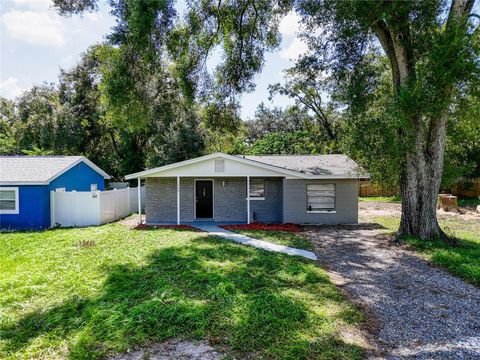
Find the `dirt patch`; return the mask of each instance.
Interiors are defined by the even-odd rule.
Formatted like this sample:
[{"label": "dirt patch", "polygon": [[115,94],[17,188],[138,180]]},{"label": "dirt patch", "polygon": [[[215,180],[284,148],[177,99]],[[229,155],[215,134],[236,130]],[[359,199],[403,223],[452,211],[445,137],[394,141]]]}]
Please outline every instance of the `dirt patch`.
[{"label": "dirt patch", "polygon": [[470,207],[460,207],[458,211],[456,212],[451,211],[447,212],[441,209],[437,211],[437,217],[440,219],[447,219],[456,218],[467,221],[480,221],[480,213],[477,213],[474,208]]},{"label": "dirt patch", "polygon": [[225,353],[219,351],[215,349],[205,341],[190,341],[173,339],[160,343],[158,343],[132,351],[127,353],[114,355],[109,357],[110,360],[188,360],[218,360],[225,357]]},{"label": "dirt patch", "polygon": [[[401,202],[385,202],[367,201],[365,202],[359,202],[359,222],[364,223],[369,223],[373,221],[375,217],[396,217],[400,218],[401,214]],[[445,220],[448,219],[457,219],[467,221],[480,221],[480,213],[476,212],[474,207],[464,206],[466,207],[459,207],[459,211],[455,212],[451,211],[447,212],[442,210],[437,210],[437,218]]]},{"label": "dirt patch", "polygon": [[390,217],[388,216],[400,217],[401,213],[401,203],[397,202],[381,202],[369,201],[367,202],[359,202],[359,222],[364,223],[369,223],[376,217]]},{"label": "dirt patch", "polygon": [[[129,228],[133,228],[137,227],[139,222],[139,218],[138,214],[133,214],[131,215],[118,221],[117,223],[121,225],[125,226]],[[145,216],[143,213],[141,216],[142,223],[146,222],[145,221]]]}]

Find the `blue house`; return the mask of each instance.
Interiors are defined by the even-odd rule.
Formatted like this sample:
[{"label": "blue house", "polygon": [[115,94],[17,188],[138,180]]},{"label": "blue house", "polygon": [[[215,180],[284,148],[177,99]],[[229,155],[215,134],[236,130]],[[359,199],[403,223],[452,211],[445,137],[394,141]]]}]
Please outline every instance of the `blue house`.
[{"label": "blue house", "polygon": [[85,191],[104,190],[104,179],[110,179],[109,175],[85,157],[81,156],[0,156],[0,229],[42,229],[50,227],[50,191],[73,191]]}]

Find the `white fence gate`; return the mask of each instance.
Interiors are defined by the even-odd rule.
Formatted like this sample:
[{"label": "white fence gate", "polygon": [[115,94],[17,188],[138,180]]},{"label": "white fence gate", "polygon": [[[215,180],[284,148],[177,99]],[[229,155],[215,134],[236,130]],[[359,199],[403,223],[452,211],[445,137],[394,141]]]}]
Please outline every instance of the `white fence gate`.
[{"label": "white fence gate", "polygon": [[[80,226],[100,225],[117,220],[138,211],[138,188],[128,188],[105,191],[97,191],[81,192],[73,191],[69,192],[63,191],[51,191],[50,203],[51,205],[51,226],[71,227]],[[144,209],[145,199],[145,188],[141,186],[141,201],[142,209]]]}]

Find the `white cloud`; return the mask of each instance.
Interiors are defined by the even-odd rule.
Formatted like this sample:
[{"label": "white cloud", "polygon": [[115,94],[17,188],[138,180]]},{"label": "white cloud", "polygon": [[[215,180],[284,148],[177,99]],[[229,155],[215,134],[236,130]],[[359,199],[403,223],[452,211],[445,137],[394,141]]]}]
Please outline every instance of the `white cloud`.
[{"label": "white cloud", "polygon": [[295,33],[299,31],[300,25],[300,17],[296,12],[292,11],[290,11],[281,21],[279,25],[279,30],[282,35],[295,35]]},{"label": "white cloud", "polygon": [[85,18],[89,20],[90,21],[94,22],[100,20],[102,16],[101,14],[94,12],[88,12],[84,14]]},{"label": "white cloud", "polygon": [[65,68],[69,68],[75,64],[75,60],[74,56],[70,55],[68,55],[63,57],[62,57],[60,61],[60,66],[65,69]]},{"label": "white cloud", "polygon": [[12,99],[18,96],[22,93],[23,89],[19,86],[18,85],[18,79],[13,77],[10,77],[3,81],[0,81],[0,95],[3,97],[7,98]]},{"label": "white cloud", "polygon": [[15,5],[19,7],[23,7],[32,9],[41,10],[47,10],[50,6],[52,1],[48,0],[14,0]]},{"label": "white cloud", "polygon": [[21,11],[13,9],[1,16],[2,26],[6,28],[7,33],[13,38],[25,41],[34,44],[43,45],[62,46],[65,44],[64,27],[58,15],[52,12],[46,11]]},{"label": "white cloud", "polygon": [[307,52],[308,48],[307,44],[297,37],[295,37],[288,47],[284,48],[281,52],[280,55],[282,58],[291,60],[295,60],[301,55],[302,55]]}]

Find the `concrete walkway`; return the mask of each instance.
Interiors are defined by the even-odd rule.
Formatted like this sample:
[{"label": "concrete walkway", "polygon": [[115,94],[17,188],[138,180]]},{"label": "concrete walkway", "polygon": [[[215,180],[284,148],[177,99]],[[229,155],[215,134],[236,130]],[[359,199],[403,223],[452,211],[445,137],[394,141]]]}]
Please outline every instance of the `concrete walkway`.
[{"label": "concrete walkway", "polygon": [[207,232],[213,235],[217,236],[240,243],[246,245],[252,246],[257,248],[269,251],[284,253],[288,255],[295,256],[301,256],[312,260],[316,260],[317,256],[313,252],[309,251],[285,246],[276,244],[261,240],[256,239],[240,234],[235,233],[221,228],[214,224],[203,223],[199,223],[192,226]]}]

